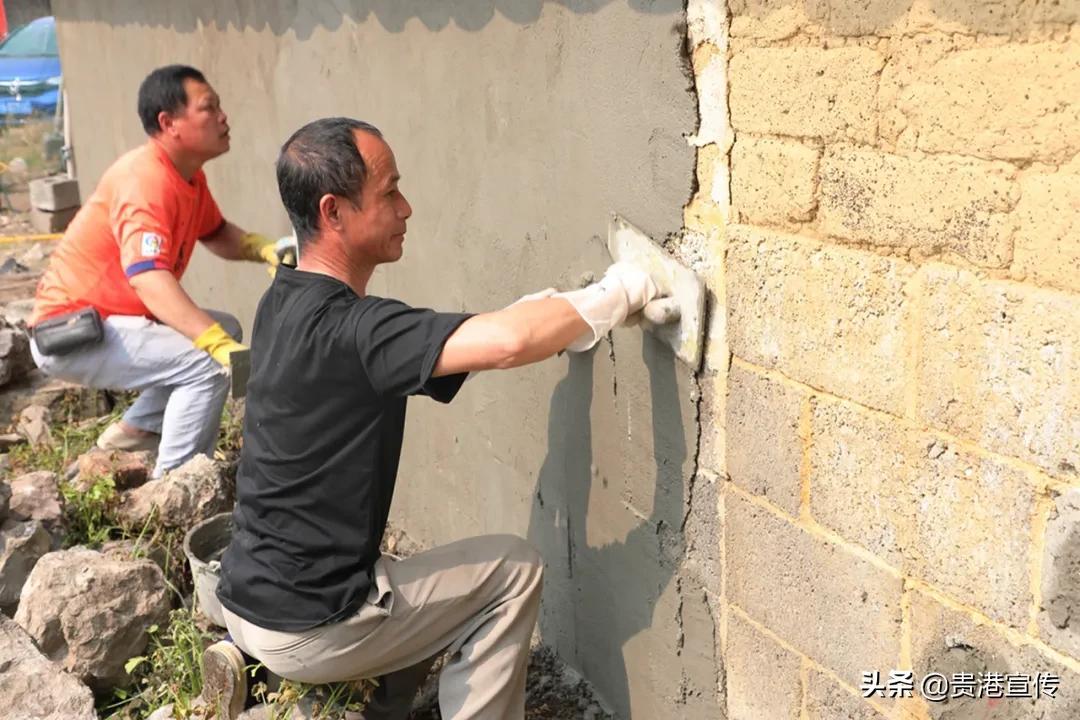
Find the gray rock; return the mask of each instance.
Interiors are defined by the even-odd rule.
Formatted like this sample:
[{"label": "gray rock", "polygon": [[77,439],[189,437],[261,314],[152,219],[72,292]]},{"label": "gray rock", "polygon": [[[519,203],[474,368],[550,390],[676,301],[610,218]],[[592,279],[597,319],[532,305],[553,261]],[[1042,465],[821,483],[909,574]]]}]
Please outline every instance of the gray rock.
[{"label": "gray rock", "polygon": [[47,407],[40,405],[32,405],[22,410],[20,414],[15,428],[19,434],[26,438],[27,442],[32,446],[51,445],[52,441],[50,428],[51,420],[51,412]]},{"label": "gray rock", "polygon": [[156,710],[147,717],[146,720],[174,720],[174,706],[170,703]]},{"label": "gray rock", "polygon": [[12,494],[10,486],[4,482],[0,482],[0,524],[7,519],[9,515],[11,494]]},{"label": "gray rock", "polygon": [[234,496],[234,486],[224,475],[225,465],[209,459],[204,455],[198,455],[180,467],[123,494],[118,513],[119,518],[135,527],[143,526],[157,507],[156,521],[168,527],[188,529],[201,521],[232,508]]},{"label": "gray rock", "polygon": [[31,639],[14,621],[0,615],[0,705],[7,720],[96,720],[93,695],[88,688],[45,657],[35,647]]},{"label": "gray rock", "polygon": [[106,415],[112,408],[112,401],[105,391],[85,387],[50,377],[40,370],[35,368],[21,378],[6,385],[0,393],[0,427],[14,421],[23,409],[32,405],[39,405],[50,408],[56,417],[68,422]]},{"label": "gray rock", "polygon": [[51,545],[50,535],[39,521],[19,521],[9,518],[0,527],[0,609],[10,614],[19,602],[21,592],[29,576],[41,557],[49,552]]},{"label": "gray rock", "polygon": [[0,319],[0,386],[4,386],[11,382],[22,378],[31,370],[36,367],[30,352],[29,338],[24,331],[16,327],[11,326],[7,321]]},{"label": "gray rock", "polygon": [[22,435],[15,433],[4,433],[0,435],[0,450],[7,451],[14,447],[26,444],[26,440]]},{"label": "gray rock", "polygon": [[34,471],[20,476],[10,481],[11,496],[10,503],[10,512],[12,517],[19,520],[40,520],[51,533],[62,529],[64,518],[64,501],[56,474],[48,471]]},{"label": "gray rock", "polygon": [[123,665],[129,658],[142,654],[148,643],[147,628],[166,623],[169,607],[164,575],[150,560],[121,560],[83,547],[50,553],[38,562],[25,585],[15,618],[47,656],[97,690],[105,691],[129,681]]},{"label": "gray rock", "polygon": [[4,318],[10,325],[18,327],[25,327],[26,323],[32,315],[34,303],[33,298],[9,301],[4,307],[2,314]]}]

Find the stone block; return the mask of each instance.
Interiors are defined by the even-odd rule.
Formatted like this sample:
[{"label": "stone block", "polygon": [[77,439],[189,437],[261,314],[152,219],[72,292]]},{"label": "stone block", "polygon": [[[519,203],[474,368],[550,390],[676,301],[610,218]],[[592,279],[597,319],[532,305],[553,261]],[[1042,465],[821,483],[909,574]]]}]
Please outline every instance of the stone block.
[{"label": "stone block", "polygon": [[1014,43],[998,46],[957,49],[923,63],[914,62],[913,73],[886,74],[884,82],[898,85],[884,88],[885,97],[896,97],[889,111],[901,117],[905,135],[915,149],[936,153],[952,153],[1012,161],[1037,160],[1059,163],[1080,152],[1080,103],[1065,100],[1080,97],[1080,41],[1040,43]]},{"label": "stone block", "polygon": [[757,138],[748,136],[739,139],[734,145],[732,153],[731,187],[732,201],[741,222],[768,224],[805,221],[811,219],[816,208],[816,188],[819,150],[797,142],[772,138]]},{"label": "stone block", "polygon": [[727,720],[759,720],[764,717],[773,720],[798,720],[802,693],[800,675],[801,659],[756,629],[733,612],[729,617],[726,654]]},{"label": "stone block", "polygon": [[907,262],[862,251],[840,248],[793,236],[767,232],[743,226],[731,226],[726,273],[729,344],[735,356],[764,367],[780,370],[789,377],[876,408],[900,414],[903,403],[905,358],[909,341],[906,319],[911,311],[905,288],[916,269]]},{"label": "stone block", "polygon": [[894,668],[900,655],[902,579],[886,570],[813,533],[796,526],[751,503],[731,491],[726,496],[726,569],[729,600],[766,628],[815,661],[835,670],[843,677],[858,677],[865,668]]},{"label": "stone block", "polygon": [[1042,572],[1041,605],[1038,618],[1039,635],[1051,646],[1076,658],[1080,658],[1080,489],[1073,489],[1055,496],[1054,505],[1046,530]]},{"label": "stone block", "polygon": [[1080,172],[1029,176],[1021,179],[1022,195],[1015,214],[1017,228],[1012,269],[1014,276],[1036,285],[1053,286],[1080,294]]},{"label": "stone block", "polygon": [[960,720],[964,718],[1064,720],[1073,720],[1080,716],[1080,674],[1031,645],[1015,646],[994,627],[979,623],[966,613],[958,612],[943,605],[934,598],[916,590],[911,602],[913,665],[916,689],[928,672],[942,673],[947,679],[958,673],[969,673],[977,679],[988,673],[1027,676],[1032,680],[1030,692],[1037,695],[1037,679],[1040,674],[1056,675],[1060,680],[1055,697],[1009,698],[952,698],[945,702],[926,703],[932,720]]},{"label": "stone block", "polygon": [[30,181],[29,186],[31,206],[40,210],[54,212],[78,207],[80,203],[78,183],[76,179],[65,176],[53,176]]},{"label": "stone block", "polygon": [[872,144],[877,133],[876,93],[879,75],[885,59],[874,50],[860,47],[824,48],[797,47],[793,48],[748,48],[732,56],[729,69],[731,123],[736,130],[765,134],[849,140]]},{"label": "stone block", "polygon": [[1032,598],[1029,561],[1035,491],[1025,474],[999,461],[977,457],[933,435],[906,427],[891,417],[864,411],[854,406],[819,398],[812,413],[810,462],[811,512],[814,519],[904,571],[904,575],[922,579],[968,606],[975,607],[994,619],[1025,630]]},{"label": "stone block", "polygon": [[783,384],[745,366],[734,365],[729,372],[726,429],[726,469],[733,482],[753,494],[762,495],[791,515],[798,516],[801,500],[800,466],[802,457],[802,440],[799,434],[800,415],[806,394],[793,386]]},{"label": "stone block", "polygon": [[39,233],[45,234],[60,233],[65,230],[79,209],[75,207],[53,212],[32,208],[30,214],[30,221],[35,230]]},{"label": "stone block", "polygon": [[[886,716],[881,713],[856,694],[838,684],[833,678],[817,670],[811,670],[806,693],[806,720],[886,720]],[[893,668],[881,669],[884,678]],[[860,683],[861,677],[852,678],[850,683]]]},{"label": "stone block", "polygon": [[837,237],[905,250],[920,258],[950,253],[982,267],[1005,267],[1011,258],[1013,224],[1009,215],[1019,199],[1019,185],[1012,179],[1016,171],[1009,165],[968,159],[932,157],[922,158],[899,156],[847,146],[835,146],[825,153],[821,167],[819,216],[823,233]]},{"label": "stone block", "polygon": [[1003,281],[984,281],[972,273],[943,265],[926,265],[924,311],[920,331],[921,351],[916,373],[920,391],[915,412],[919,420],[979,444],[983,448],[1034,463],[1055,477],[1070,480],[1080,479],[1080,306],[1075,295]]}]

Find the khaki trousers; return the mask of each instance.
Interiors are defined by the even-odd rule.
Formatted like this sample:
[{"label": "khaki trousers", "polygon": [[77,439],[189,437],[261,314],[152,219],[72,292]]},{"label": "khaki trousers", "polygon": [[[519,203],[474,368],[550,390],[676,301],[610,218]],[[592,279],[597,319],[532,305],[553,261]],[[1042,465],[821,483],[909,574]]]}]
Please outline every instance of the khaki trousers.
[{"label": "khaki trousers", "polygon": [[506,535],[469,538],[398,561],[383,556],[375,564],[373,585],[363,606],[347,620],[295,633],[266,630],[225,611],[226,626],[237,645],[280,677],[302,682],[323,683],[364,678],[380,678],[380,692],[363,717],[406,718],[415,692],[435,658],[445,651],[450,654],[439,679],[439,707],[444,720],[522,720],[530,640],[539,610],[543,564],[538,552],[522,538]]}]

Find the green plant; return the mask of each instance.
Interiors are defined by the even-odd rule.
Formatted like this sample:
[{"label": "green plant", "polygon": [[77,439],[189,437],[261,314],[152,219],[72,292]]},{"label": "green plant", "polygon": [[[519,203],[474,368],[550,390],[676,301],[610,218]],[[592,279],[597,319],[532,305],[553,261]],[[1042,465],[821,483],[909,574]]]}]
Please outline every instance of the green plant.
[{"label": "green plant", "polygon": [[173,716],[178,719],[202,717],[205,709],[192,706],[202,691],[202,653],[207,646],[216,640],[215,636],[199,626],[192,611],[185,609],[171,611],[167,628],[151,627],[149,651],[146,655],[135,657],[127,661],[125,668],[134,681],[132,689],[119,689],[98,708],[100,716],[113,720],[140,720],[166,704],[173,704]]},{"label": "green plant", "polygon": [[65,514],[67,522],[67,530],[64,537],[64,547],[79,545],[98,546],[122,532],[114,516],[115,507],[118,497],[114,480],[111,475],[96,477],[88,489],[82,490],[69,483],[61,483],[60,489],[65,501]]}]

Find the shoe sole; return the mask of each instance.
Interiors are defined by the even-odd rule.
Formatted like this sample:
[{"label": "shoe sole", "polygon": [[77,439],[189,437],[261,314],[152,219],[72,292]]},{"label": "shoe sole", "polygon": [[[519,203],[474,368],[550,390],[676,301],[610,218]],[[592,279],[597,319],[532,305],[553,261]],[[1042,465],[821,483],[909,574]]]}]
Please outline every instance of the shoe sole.
[{"label": "shoe sole", "polygon": [[216,712],[219,720],[235,720],[243,711],[247,693],[247,685],[243,657],[240,651],[231,643],[223,641],[209,646],[203,653],[203,698],[209,707]]}]

